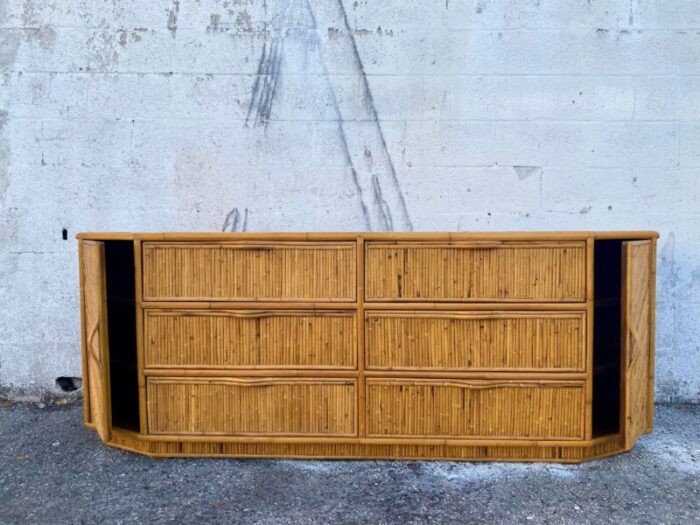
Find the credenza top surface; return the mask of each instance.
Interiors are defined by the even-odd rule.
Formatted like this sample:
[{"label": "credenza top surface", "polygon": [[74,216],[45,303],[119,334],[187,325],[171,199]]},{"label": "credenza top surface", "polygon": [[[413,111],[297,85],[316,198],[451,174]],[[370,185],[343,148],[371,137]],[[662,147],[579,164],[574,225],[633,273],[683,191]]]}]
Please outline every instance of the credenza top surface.
[{"label": "credenza top surface", "polygon": [[556,241],[598,239],[613,239],[630,240],[659,238],[658,231],[535,231],[501,232],[491,232],[150,232],[146,233],[126,232],[82,232],[77,234],[75,238],[87,240],[129,240],[152,241],[240,241],[251,240],[288,241],[355,241],[359,236],[368,241],[434,241],[441,242],[464,241]]}]

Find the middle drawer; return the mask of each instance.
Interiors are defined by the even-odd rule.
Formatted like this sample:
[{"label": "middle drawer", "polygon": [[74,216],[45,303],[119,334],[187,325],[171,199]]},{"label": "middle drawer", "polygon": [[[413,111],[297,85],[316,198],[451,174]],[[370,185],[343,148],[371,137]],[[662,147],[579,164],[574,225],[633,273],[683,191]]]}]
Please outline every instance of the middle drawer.
[{"label": "middle drawer", "polygon": [[564,312],[556,311],[524,312],[520,311],[498,312],[431,311],[414,312],[400,311],[367,311],[366,316],[366,367],[371,370],[426,370],[467,371],[477,370],[500,371],[556,371],[581,372],[585,370],[586,358],[586,312]]},{"label": "middle drawer", "polygon": [[356,369],[356,316],[354,311],[228,310],[145,309],[144,314],[145,367],[248,369],[282,369],[286,368],[309,369],[327,368]]}]

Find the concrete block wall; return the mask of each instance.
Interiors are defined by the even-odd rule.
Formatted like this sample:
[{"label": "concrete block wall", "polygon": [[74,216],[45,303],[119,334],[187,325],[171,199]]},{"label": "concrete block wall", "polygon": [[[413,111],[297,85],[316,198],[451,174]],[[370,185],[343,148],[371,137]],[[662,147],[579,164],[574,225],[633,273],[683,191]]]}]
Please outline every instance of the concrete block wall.
[{"label": "concrete block wall", "polygon": [[56,376],[80,376],[76,231],[116,230],[469,230],[656,229],[661,233],[658,267],[657,400],[700,401],[700,61],[700,2],[693,0],[526,0],[518,3],[501,0],[0,0],[0,391],[4,396],[38,398],[56,391]]}]

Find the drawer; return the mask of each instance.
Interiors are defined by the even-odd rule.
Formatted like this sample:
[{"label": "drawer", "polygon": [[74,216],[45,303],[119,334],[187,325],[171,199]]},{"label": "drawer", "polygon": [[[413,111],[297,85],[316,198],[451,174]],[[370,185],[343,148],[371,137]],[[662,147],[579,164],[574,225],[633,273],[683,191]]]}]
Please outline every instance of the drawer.
[{"label": "drawer", "polygon": [[269,311],[146,309],[144,313],[144,343],[146,367],[203,368],[330,368],[356,369],[356,324],[354,311],[291,311],[283,310]]},{"label": "drawer", "polygon": [[317,436],[354,436],[356,432],[356,384],[354,379],[247,378],[205,379],[149,378],[147,384],[148,428],[150,434],[169,434]]},{"label": "drawer", "polygon": [[540,381],[487,381],[442,379],[436,380],[390,379],[366,379],[367,427],[368,436],[464,438],[581,439],[584,434],[584,382]]},{"label": "drawer", "polygon": [[207,300],[252,301],[256,300],[279,301],[354,301],[356,294],[356,244],[351,242],[337,243],[305,243],[301,242],[271,243],[247,241],[243,242],[203,243],[178,243],[149,242],[143,243],[143,291],[145,300]]},{"label": "drawer", "polygon": [[488,242],[448,243],[370,242],[366,248],[366,300],[371,301],[507,301],[515,302],[586,301],[586,255],[585,242]]},{"label": "drawer", "polygon": [[584,371],[586,362],[586,324],[584,312],[465,312],[434,311],[428,312],[382,311],[378,312],[366,312],[366,365],[368,369],[389,370],[487,370],[526,371],[531,370]]}]

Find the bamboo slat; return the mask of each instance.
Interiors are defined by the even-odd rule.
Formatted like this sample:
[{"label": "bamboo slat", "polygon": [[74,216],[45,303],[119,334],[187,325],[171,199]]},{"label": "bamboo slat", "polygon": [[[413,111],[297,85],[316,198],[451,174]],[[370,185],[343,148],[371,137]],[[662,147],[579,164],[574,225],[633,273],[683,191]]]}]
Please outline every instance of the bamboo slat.
[{"label": "bamboo slat", "polygon": [[219,434],[236,435],[255,434],[278,435],[314,435],[348,436],[356,434],[356,382],[352,379],[310,379],[288,378],[224,379],[181,379],[149,378],[147,383],[149,433],[154,434]]},{"label": "bamboo slat", "polygon": [[365,383],[366,355],[365,348],[366,344],[365,337],[364,274],[365,270],[365,243],[364,238],[360,236],[357,240],[357,249],[356,253],[357,261],[357,275],[356,277],[358,302],[357,307],[357,316],[360,321],[357,326],[358,356],[358,399],[357,408],[358,430],[358,436],[363,439],[366,435],[366,390]]},{"label": "bamboo slat", "polygon": [[250,242],[213,244],[209,243],[158,243],[146,242],[142,244],[143,260],[144,300],[271,300],[282,301],[305,300],[332,301],[354,301],[356,288],[355,277],[355,243],[260,243]]},{"label": "bamboo slat", "polygon": [[586,325],[585,329],[586,335],[586,341],[584,347],[584,352],[586,363],[585,406],[585,438],[590,440],[593,436],[593,392],[594,370],[594,327],[595,305],[595,275],[594,268],[595,246],[593,238],[589,238],[586,242],[586,306]]},{"label": "bamboo slat", "polygon": [[142,433],[147,433],[147,410],[145,374],[144,327],[144,309],[142,299],[143,295],[142,288],[142,244],[140,240],[135,240],[134,245],[135,292],[136,338],[137,372],[139,414],[139,426]]},{"label": "bamboo slat", "polygon": [[243,368],[329,368],[352,369],[356,368],[356,324],[354,311],[344,311],[236,310],[149,310],[145,310],[146,367]]},{"label": "bamboo slat", "polygon": [[367,242],[365,287],[367,300],[376,301],[501,301],[539,302],[556,301],[584,302],[586,298],[586,259],[585,242],[547,243],[531,243],[513,242],[479,243],[428,244]]},{"label": "bamboo slat", "polygon": [[542,312],[525,313],[519,312],[372,312],[366,313],[366,359],[368,369],[401,370],[445,370],[456,371],[479,370],[537,370],[582,371],[586,369],[586,335],[585,312],[564,313]]},{"label": "bamboo slat", "polygon": [[540,382],[437,380],[367,379],[367,436],[457,436],[556,439],[583,439],[583,382]]}]

